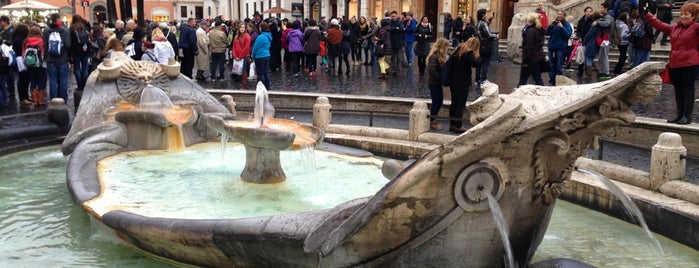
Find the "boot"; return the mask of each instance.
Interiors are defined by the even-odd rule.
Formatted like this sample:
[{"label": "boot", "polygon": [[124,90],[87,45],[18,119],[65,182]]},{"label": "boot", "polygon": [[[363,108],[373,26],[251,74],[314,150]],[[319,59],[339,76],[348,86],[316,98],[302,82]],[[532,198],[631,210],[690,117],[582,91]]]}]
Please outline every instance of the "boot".
[{"label": "boot", "polygon": [[684,105],[683,116],[675,123],[680,124],[689,124],[692,122],[692,118],[691,118],[693,110],[694,103],[694,99],[692,98],[685,98],[684,103]]},{"label": "boot", "polygon": [[588,79],[592,77],[592,72],[593,68],[590,66],[586,66],[585,69],[584,78]]},{"label": "boot", "polygon": [[45,105],[45,92],[42,90],[38,90],[37,88],[37,99],[36,97],[35,101],[39,107]]},{"label": "boot", "polygon": [[441,130],[442,128],[442,126],[435,120],[431,120],[430,123],[430,129],[435,130]]},{"label": "boot", "polygon": [[33,101],[34,105],[38,105],[38,101],[37,103],[38,97],[38,90],[36,89],[32,89],[31,92],[31,100]]},{"label": "boot", "polygon": [[241,88],[245,89],[247,88],[248,72],[243,72],[241,75]]},{"label": "boot", "polygon": [[670,120],[667,120],[668,123],[676,123],[682,118],[684,114],[684,110],[686,103],[684,100],[685,98],[682,89],[678,88],[674,88],[676,107],[677,115],[674,119]]}]

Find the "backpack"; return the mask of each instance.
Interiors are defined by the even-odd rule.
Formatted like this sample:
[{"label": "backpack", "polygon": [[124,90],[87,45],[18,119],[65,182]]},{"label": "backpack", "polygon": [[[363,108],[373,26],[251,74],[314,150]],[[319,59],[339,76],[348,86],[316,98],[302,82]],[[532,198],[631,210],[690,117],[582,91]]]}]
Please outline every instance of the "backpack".
[{"label": "backpack", "polygon": [[54,31],[49,34],[48,43],[48,52],[50,55],[57,56],[61,56],[63,51],[62,50],[63,44],[61,36],[59,31]]},{"label": "backpack", "polygon": [[34,45],[32,46],[27,46],[24,51],[23,58],[24,56],[24,63],[27,68],[36,68],[41,67],[43,62],[42,61],[40,50],[38,46]]},{"label": "backpack", "polygon": [[442,86],[449,86],[450,82],[450,78],[452,70],[453,61],[452,58],[456,56],[453,56],[456,55],[456,50],[453,55],[447,58],[447,60],[442,67],[442,69],[440,75]]},{"label": "backpack", "polygon": [[613,45],[617,46],[620,44],[621,40],[621,35],[616,26],[616,21],[614,20],[613,19],[610,25],[607,30],[609,35],[609,39],[608,39]]},{"label": "backpack", "polygon": [[646,33],[645,29],[645,25],[643,21],[644,20],[638,20],[633,26],[631,30],[630,35],[635,38],[642,38],[644,37]]},{"label": "backpack", "polygon": [[12,46],[7,44],[4,41],[0,46],[1,57],[0,58],[0,65],[3,66],[16,66],[16,55],[12,48]]},{"label": "backpack", "polygon": [[76,37],[78,45],[80,45],[82,49],[83,52],[88,52],[89,46],[89,41],[90,41],[89,37],[89,33],[84,29],[80,30],[76,30]]}]

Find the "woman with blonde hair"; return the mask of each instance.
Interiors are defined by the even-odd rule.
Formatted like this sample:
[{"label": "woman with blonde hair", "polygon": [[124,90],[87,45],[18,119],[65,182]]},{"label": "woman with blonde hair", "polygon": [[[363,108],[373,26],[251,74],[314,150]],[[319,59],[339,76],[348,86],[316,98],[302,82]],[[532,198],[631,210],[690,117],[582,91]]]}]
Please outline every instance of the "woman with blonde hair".
[{"label": "woman with blonde hair", "polygon": [[98,53],[98,57],[102,59],[106,58],[110,58],[112,54],[112,52],[116,51],[120,52],[124,52],[125,50],[121,41],[116,38],[110,38],[107,42],[106,46],[105,47],[102,51]]},{"label": "woman with blonde hair", "polygon": [[462,120],[469,89],[472,83],[472,68],[479,67],[480,49],[480,42],[477,37],[470,37],[466,42],[460,43],[452,54],[450,65],[445,67],[449,68],[449,80],[445,83],[450,87],[451,97],[451,103],[449,115],[450,119],[450,131],[458,134],[466,132]]},{"label": "woman with blonde hair", "polygon": [[152,32],[152,42],[153,48],[152,52],[156,57],[158,63],[163,64],[168,64],[170,58],[175,58],[175,52],[173,47],[171,43],[169,42],[160,28],[154,28]]},{"label": "woman with blonde hair", "polygon": [[530,76],[532,76],[536,85],[544,86],[541,74],[541,65],[545,64],[545,55],[543,49],[545,38],[545,32],[543,29],[540,19],[540,15],[537,13],[530,13],[527,17],[527,22],[522,31],[522,62],[520,70],[520,77],[518,85],[519,86],[526,84]]},{"label": "woman with blonde hair", "polygon": [[443,67],[447,60],[447,53],[450,42],[444,38],[438,38],[431,48],[427,57],[428,61],[427,70],[428,76],[428,80],[427,80],[431,98],[430,117],[430,128],[433,130],[441,130],[442,126],[437,122],[436,118],[443,103],[443,90],[441,74]]}]

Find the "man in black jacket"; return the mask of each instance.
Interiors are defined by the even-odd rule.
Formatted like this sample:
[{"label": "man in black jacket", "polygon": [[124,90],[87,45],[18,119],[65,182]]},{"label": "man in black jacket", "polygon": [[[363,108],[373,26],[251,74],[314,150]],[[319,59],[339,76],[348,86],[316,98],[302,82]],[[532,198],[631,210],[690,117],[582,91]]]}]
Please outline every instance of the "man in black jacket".
[{"label": "man in black jacket", "polygon": [[[584,10],[584,16],[580,18],[576,27],[575,28],[576,32],[576,36],[578,40],[582,45],[583,39],[588,32],[592,26],[591,25],[593,21],[591,17],[593,11],[591,7],[587,6]],[[578,77],[582,77],[584,70],[584,63],[578,66],[578,74],[577,72]],[[582,50],[582,47],[578,48]]]},{"label": "man in black jacket", "polygon": [[189,18],[188,23],[180,28],[179,48],[181,48],[183,52],[183,56],[181,60],[181,68],[180,72],[184,75],[191,79],[194,66],[194,60],[195,56],[198,52],[197,38],[195,30],[196,24],[196,20],[193,18]]},{"label": "man in black jacket", "polygon": [[391,22],[390,23],[391,28],[390,33],[390,37],[392,52],[393,57],[391,57],[390,69],[393,73],[394,76],[397,76],[402,62],[401,57],[397,56],[398,55],[404,54],[403,50],[405,46],[405,31],[403,22],[398,18],[398,14],[395,10],[390,13]]}]

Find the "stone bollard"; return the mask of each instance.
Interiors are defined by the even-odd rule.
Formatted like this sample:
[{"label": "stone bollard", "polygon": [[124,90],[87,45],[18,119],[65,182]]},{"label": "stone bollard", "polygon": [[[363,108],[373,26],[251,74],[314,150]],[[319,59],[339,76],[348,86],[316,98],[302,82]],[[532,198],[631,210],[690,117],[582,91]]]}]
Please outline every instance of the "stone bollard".
[{"label": "stone bollard", "polygon": [[332,121],[331,105],[329,103],[329,99],[326,97],[318,97],[315,104],[313,106],[313,126],[317,127],[321,129],[325,129]]},{"label": "stone bollard", "polygon": [[53,98],[50,103],[48,109],[47,108],[48,121],[58,126],[59,130],[60,130],[61,134],[65,134],[69,131],[71,126],[69,113],[69,109],[65,102],[65,100],[61,98]]},{"label": "stone bollard", "polygon": [[430,112],[427,107],[427,103],[423,101],[419,101],[414,103],[413,107],[410,111],[409,126],[409,140],[417,140],[419,135],[429,130],[430,118]]},{"label": "stone bollard", "polygon": [[220,98],[220,102],[230,111],[233,116],[236,116],[236,104],[234,101],[232,96],[230,95],[222,95]]},{"label": "stone bollard", "polygon": [[650,170],[650,186],[651,190],[656,191],[665,183],[672,180],[676,180],[685,177],[685,172],[686,162],[685,157],[687,153],[686,149],[682,144],[681,136],[676,133],[666,132],[660,134],[658,141],[652,148]]}]

